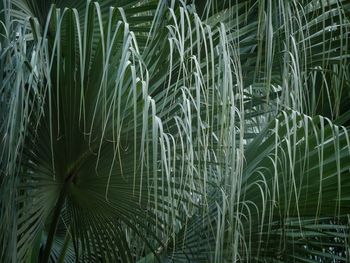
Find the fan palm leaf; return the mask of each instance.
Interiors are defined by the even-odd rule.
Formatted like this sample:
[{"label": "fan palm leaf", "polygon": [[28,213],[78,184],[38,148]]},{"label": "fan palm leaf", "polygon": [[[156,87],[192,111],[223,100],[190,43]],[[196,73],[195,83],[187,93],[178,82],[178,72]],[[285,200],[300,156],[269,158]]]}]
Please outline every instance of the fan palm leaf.
[{"label": "fan palm leaf", "polygon": [[187,3],[180,1],[57,1],[4,0],[3,36],[1,40],[0,119],[1,148],[0,255],[3,262],[95,262],[100,260],[108,262],[313,262],[349,260],[349,243],[350,174],[349,110],[346,102],[349,97],[349,4],[345,1],[215,1]]}]

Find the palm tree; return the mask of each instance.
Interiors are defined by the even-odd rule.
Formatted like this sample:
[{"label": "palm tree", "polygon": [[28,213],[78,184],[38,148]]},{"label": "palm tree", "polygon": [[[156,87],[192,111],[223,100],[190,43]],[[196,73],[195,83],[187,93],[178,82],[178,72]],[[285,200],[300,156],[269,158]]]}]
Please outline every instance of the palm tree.
[{"label": "palm tree", "polygon": [[146,0],[76,0],[3,0],[1,4],[0,73],[0,257],[2,262],[349,262],[350,160],[349,122],[350,76],[349,60],[350,4],[347,0],[186,1]]}]

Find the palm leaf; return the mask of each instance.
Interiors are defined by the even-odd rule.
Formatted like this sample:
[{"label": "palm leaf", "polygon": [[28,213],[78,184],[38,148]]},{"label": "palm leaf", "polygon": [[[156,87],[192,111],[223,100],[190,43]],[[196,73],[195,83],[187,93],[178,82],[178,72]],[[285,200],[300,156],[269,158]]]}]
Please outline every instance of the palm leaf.
[{"label": "palm leaf", "polygon": [[1,257],[6,262],[50,261],[167,262],[295,261],[308,262],[347,260],[348,233],[350,147],[347,123],[349,113],[346,102],[349,94],[348,2],[344,1],[215,1],[186,3],[179,1],[74,1],[5,1],[5,47],[1,46],[0,124],[1,222]]}]

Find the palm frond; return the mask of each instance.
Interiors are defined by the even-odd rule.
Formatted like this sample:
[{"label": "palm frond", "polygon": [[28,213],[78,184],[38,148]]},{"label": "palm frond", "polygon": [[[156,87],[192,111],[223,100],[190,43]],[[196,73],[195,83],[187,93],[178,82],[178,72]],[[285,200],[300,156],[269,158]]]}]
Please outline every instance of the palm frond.
[{"label": "palm frond", "polygon": [[347,103],[349,96],[349,4],[346,0],[319,1],[164,1],[58,1],[4,0],[3,34],[0,49],[0,221],[0,255],[4,262],[56,261],[161,262],[291,262],[347,261],[349,240],[350,176],[349,109]]}]

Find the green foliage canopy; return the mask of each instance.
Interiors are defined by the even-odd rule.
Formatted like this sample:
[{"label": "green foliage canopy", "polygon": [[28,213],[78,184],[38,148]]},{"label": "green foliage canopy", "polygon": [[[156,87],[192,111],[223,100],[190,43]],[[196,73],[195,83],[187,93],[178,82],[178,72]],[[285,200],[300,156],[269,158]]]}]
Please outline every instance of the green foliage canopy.
[{"label": "green foliage canopy", "polygon": [[0,73],[0,262],[317,262],[349,262],[350,160],[349,121],[350,78],[349,57],[350,3],[345,0],[188,1],[142,0],[67,1],[23,0],[3,0],[1,4]]}]

